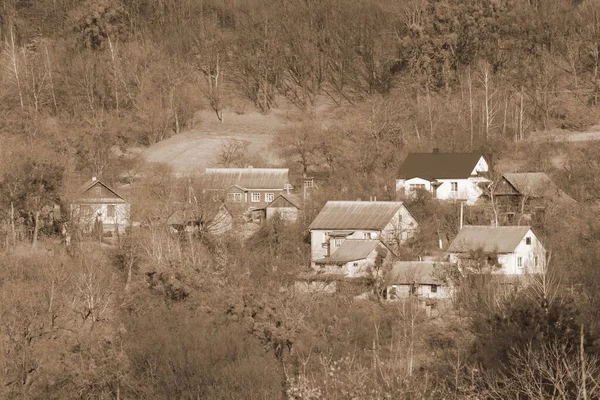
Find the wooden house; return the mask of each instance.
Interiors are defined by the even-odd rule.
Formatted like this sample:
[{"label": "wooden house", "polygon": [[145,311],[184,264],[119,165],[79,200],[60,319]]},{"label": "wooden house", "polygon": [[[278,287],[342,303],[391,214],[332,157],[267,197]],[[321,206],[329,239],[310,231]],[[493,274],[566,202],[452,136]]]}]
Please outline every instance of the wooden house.
[{"label": "wooden house", "polygon": [[462,273],[481,273],[486,272],[509,275],[517,275],[542,273],[545,269],[546,251],[543,245],[529,226],[502,226],[498,227],[484,226],[465,226],[460,231],[447,250],[451,262],[458,265],[459,269]]},{"label": "wooden house", "polygon": [[88,233],[95,229],[100,229],[104,232],[109,232],[117,234],[122,234],[130,224],[130,205],[121,195],[94,176],[90,181],[85,183],[79,190],[77,195],[70,206],[71,210],[71,220],[79,226],[83,231]]},{"label": "wooden house", "polygon": [[482,153],[441,153],[436,149],[431,153],[410,153],[401,165],[396,182],[396,190],[398,194],[409,197],[415,195],[419,189],[431,193],[432,197],[441,200],[465,201],[468,206],[474,204],[491,182],[487,177],[490,168],[487,160]]},{"label": "wooden house", "polygon": [[506,173],[494,185],[487,197],[493,196],[493,200],[503,223],[512,223],[518,220],[519,217],[525,217],[528,219],[535,217],[541,217],[549,204],[574,204],[577,202],[558,187],[545,173],[539,172],[531,172],[527,173]]},{"label": "wooden house", "polygon": [[447,270],[450,266],[449,263],[430,261],[397,261],[392,264],[392,269],[387,275],[386,280],[386,299],[391,301],[414,296],[419,298],[450,299],[454,291],[453,284],[447,275]]},{"label": "wooden house", "polygon": [[402,244],[415,235],[418,225],[415,220],[402,202],[370,201],[328,201],[309,227],[311,235],[311,262],[324,259],[332,255],[346,240],[357,239],[379,239],[391,248]]},{"label": "wooden house", "polygon": [[376,278],[380,273],[381,267],[385,264],[391,262],[394,254],[381,240],[375,239],[349,239],[344,241],[328,256],[314,261],[313,268],[318,274],[323,274],[336,275],[346,278]]},{"label": "wooden house", "polygon": [[223,192],[223,199],[227,204],[242,205],[255,209],[263,208],[270,203],[274,201],[277,196],[284,193],[289,194],[292,187],[289,183],[288,172],[288,168],[257,168],[250,167],[246,168],[207,168],[203,176],[204,182],[208,189]]}]

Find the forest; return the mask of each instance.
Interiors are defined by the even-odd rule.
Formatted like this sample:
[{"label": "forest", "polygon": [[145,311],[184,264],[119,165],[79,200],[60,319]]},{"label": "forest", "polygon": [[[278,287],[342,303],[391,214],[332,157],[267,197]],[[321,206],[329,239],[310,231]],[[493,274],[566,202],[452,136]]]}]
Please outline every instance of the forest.
[{"label": "forest", "polygon": [[[543,399],[591,399],[600,397],[600,217],[600,142],[533,142],[536,133],[582,131],[600,123],[600,0],[574,0],[3,0],[0,9],[0,386],[0,398],[15,399]],[[493,165],[524,171],[544,171],[579,203],[574,207],[552,206],[535,227],[550,254],[546,275],[520,292],[503,292],[488,275],[462,281],[451,310],[432,320],[411,301],[387,304],[375,299],[357,301],[351,296],[305,296],[291,290],[297,274],[308,271],[310,243],[307,227],[327,199],[395,199],[394,176],[407,153],[432,150],[475,151],[493,155]],[[145,148],[195,127],[199,112],[221,121],[225,112],[265,114],[287,109],[296,123],[278,132],[270,150],[286,162],[293,177],[312,174],[321,182],[296,225],[270,220],[245,240],[238,236],[216,237],[205,231],[174,236],[159,218],[184,203],[196,181],[177,178],[168,165],[148,165],[139,158],[122,156],[132,148]],[[50,205],[67,206],[81,183],[92,175],[130,191],[133,218],[145,224],[110,243],[76,233],[69,247],[46,218]],[[441,236],[446,243],[458,230],[458,207],[421,196],[407,203],[422,228],[400,257],[414,259],[434,252]],[[231,141],[221,152],[222,165],[275,166]],[[192,211],[201,219],[218,207],[212,198],[198,197]],[[490,209],[467,210],[466,223],[489,224]]]}]

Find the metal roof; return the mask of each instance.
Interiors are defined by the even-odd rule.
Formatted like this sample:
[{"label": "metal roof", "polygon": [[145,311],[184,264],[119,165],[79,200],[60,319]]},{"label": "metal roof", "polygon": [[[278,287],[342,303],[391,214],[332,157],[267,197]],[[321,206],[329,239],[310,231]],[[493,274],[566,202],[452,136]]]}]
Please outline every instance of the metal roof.
[{"label": "metal roof", "polygon": [[544,172],[530,172],[528,173],[509,173],[502,175],[520,194],[531,197],[551,199],[568,202],[577,202],[559,188]]},{"label": "metal roof", "polygon": [[481,250],[486,253],[512,253],[523,238],[531,229],[529,226],[503,226],[499,227],[481,226],[465,226],[460,231],[448,248],[448,252],[467,252]]},{"label": "metal roof", "polygon": [[280,194],[270,203],[264,208],[273,207],[271,208],[280,207],[287,207],[290,205],[298,209],[300,209],[301,200],[299,196],[292,194]]},{"label": "metal roof", "polygon": [[328,257],[315,262],[319,264],[334,264],[345,263],[365,259],[376,249],[379,244],[383,245],[381,241],[373,239],[348,239],[343,241],[339,247]]},{"label": "metal roof", "polygon": [[379,201],[328,201],[309,227],[310,230],[332,229],[333,230],[358,230],[362,229],[371,230],[381,230],[391,221],[394,216],[403,206],[403,202]]},{"label": "metal roof", "polygon": [[204,177],[211,188],[220,188],[225,189],[233,186],[237,186],[244,189],[285,189],[287,184],[289,184],[288,175],[289,169],[285,168],[205,168]]},{"label": "metal roof", "polygon": [[397,261],[392,264],[392,268],[388,275],[386,281],[388,285],[397,284],[408,284],[413,283],[440,285],[444,283],[442,276],[443,274],[440,268],[446,267],[450,264],[447,263],[431,261]]},{"label": "metal roof", "polygon": [[401,166],[399,170],[399,178],[404,179],[408,179],[418,177],[431,181],[437,179],[465,179],[469,177],[475,168],[478,162],[484,155],[480,153],[409,153]]}]

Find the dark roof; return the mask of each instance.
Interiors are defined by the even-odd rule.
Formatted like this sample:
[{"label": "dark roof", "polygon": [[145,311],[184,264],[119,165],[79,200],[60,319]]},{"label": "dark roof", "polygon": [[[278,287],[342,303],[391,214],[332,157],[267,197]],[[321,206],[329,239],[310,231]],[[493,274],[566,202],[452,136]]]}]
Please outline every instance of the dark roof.
[{"label": "dark roof", "polygon": [[377,230],[381,230],[391,221],[393,217],[403,206],[403,202],[379,201],[328,201],[309,227],[309,229],[356,230],[360,229]]},{"label": "dark roof", "polygon": [[206,168],[204,176],[210,188],[219,188],[226,189],[232,186],[236,186],[242,189],[285,189],[289,182],[287,168]]},{"label": "dark roof", "polygon": [[502,226],[498,227],[484,226],[465,226],[460,231],[448,248],[448,252],[467,252],[481,250],[487,253],[509,253],[513,252],[522,239],[532,229],[528,226]]},{"label": "dark roof", "polygon": [[577,202],[559,188],[544,172],[530,172],[528,173],[507,173],[503,175],[503,178],[521,194],[527,196],[537,198],[543,198],[565,202]]},{"label": "dark roof", "polygon": [[409,153],[400,168],[399,173],[399,178],[404,179],[409,179],[417,177],[428,180],[443,179],[465,179],[470,176],[483,154],[479,153]]},{"label": "dark roof", "polygon": [[316,261],[317,264],[337,264],[366,259],[379,245],[385,246],[381,241],[374,239],[348,239],[343,241],[341,245],[328,257]]},{"label": "dark roof", "polygon": [[398,261],[394,262],[386,280],[388,285],[397,284],[409,284],[415,282],[421,284],[425,284],[440,285],[444,283],[443,278],[444,273],[440,269],[449,265],[448,263],[429,261]]},{"label": "dark roof", "polygon": [[[78,191],[78,199],[82,200],[84,197],[83,195],[87,192],[93,187],[97,185],[100,185],[105,188],[108,192],[112,193],[115,197],[125,201],[124,197],[115,190],[97,178],[93,178],[81,185]],[[91,199],[94,197],[87,197],[87,199]],[[106,198],[106,196],[102,196],[102,198]]]}]

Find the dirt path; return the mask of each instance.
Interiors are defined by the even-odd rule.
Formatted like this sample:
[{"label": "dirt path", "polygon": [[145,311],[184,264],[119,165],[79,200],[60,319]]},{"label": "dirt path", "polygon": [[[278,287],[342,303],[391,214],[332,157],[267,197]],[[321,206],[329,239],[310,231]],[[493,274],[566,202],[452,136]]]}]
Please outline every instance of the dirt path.
[{"label": "dirt path", "polygon": [[590,128],[589,131],[581,132],[576,132],[564,130],[557,130],[545,132],[534,132],[528,140],[536,142],[544,141],[563,142],[577,142],[596,141],[600,141],[600,125],[597,125]]}]

